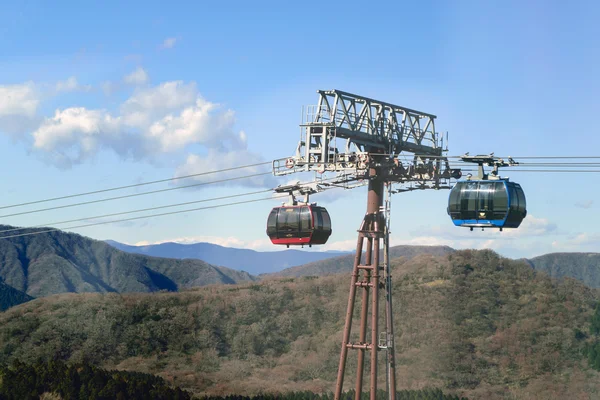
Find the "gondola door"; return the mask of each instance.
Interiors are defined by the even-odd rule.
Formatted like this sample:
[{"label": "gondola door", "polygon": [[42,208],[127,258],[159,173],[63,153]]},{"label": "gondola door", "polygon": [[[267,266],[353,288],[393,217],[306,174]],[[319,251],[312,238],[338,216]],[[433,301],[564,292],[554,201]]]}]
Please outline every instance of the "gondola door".
[{"label": "gondola door", "polygon": [[478,193],[478,199],[476,203],[476,218],[479,224],[489,224],[493,218],[494,210],[494,204],[495,182],[479,182]]}]

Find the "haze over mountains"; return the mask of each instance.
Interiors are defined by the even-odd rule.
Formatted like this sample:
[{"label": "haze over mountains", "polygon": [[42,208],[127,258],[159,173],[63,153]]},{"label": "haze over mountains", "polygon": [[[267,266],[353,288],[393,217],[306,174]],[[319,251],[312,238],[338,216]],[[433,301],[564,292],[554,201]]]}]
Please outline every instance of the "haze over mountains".
[{"label": "haze over mountains", "polygon": [[180,259],[199,259],[214,265],[219,265],[238,270],[246,271],[254,275],[277,272],[287,268],[305,264],[345,254],[347,252],[335,251],[320,252],[291,249],[261,252],[248,249],[231,248],[209,243],[201,243],[185,244],[169,242],[159,244],[138,246],[130,245],[110,240],[105,241],[112,246],[123,251],[157,257]]}]

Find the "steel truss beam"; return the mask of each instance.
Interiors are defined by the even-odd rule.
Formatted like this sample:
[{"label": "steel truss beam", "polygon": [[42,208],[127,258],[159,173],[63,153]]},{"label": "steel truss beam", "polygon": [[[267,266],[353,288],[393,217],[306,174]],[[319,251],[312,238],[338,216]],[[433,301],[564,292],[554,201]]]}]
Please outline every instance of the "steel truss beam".
[{"label": "steel truss beam", "polygon": [[337,90],[318,90],[319,98],[317,105],[307,106],[303,112],[303,120],[301,124],[301,136],[294,156],[274,163],[274,174],[279,175],[303,171],[315,171],[322,172],[329,171],[348,172],[368,169],[366,159],[369,153],[375,151],[386,154],[391,157],[399,155],[403,151],[423,156],[442,157],[442,144],[438,134],[435,130],[435,115]]},{"label": "steel truss beam", "polygon": [[402,150],[420,154],[441,155],[441,150],[437,145],[437,137],[434,127],[435,115],[422,112],[338,90],[323,91],[319,90],[319,104],[313,109],[309,108],[308,118],[303,125],[315,133],[321,133],[319,127],[325,127],[329,136],[337,137],[348,140],[364,151],[365,147],[372,148],[379,148],[392,154],[399,154]]}]

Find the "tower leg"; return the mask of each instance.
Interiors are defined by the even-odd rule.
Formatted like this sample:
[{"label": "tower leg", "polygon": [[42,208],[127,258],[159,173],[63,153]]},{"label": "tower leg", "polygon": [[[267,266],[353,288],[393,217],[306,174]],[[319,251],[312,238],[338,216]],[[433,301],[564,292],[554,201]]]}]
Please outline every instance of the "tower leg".
[{"label": "tower leg", "polygon": [[[369,286],[364,286],[362,296],[361,321],[359,341],[360,345],[366,343],[366,337],[368,313]],[[355,400],[359,400],[362,392],[363,375],[364,363],[365,349],[358,349],[358,358],[355,393]],[[369,237],[365,258],[365,265],[370,265],[372,260],[372,252],[373,240]],[[370,283],[370,271],[366,269],[365,275],[362,281],[366,284]]]},{"label": "tower leg", "polygon": [[346,315],[346,318],[344,330],[337,379],[335,395],[335,400],[340,400],[343,388],[343,384],[346,361],[348,346],[352,323],[352,318],[354,307],[356,288],[356,284],[359,274],[359,267],[361,259],[364,236],[359,236],[357,244],[357,247],[352,276],[350,286],[350,290]]},{"label": "tower leg", "polygon": [[388,399],[391,400],[396,400],[395,351],[395,344],[393,324],[392,295],[392,290],[391,269],[389,259],[389,209],[390,205],[389,200],[386,209],[388,215],[386,215],[386,227],[384,239],[384,249],[383,254],[385,266],[385,271],[386,309],[386,346],[387,360],[386,364]]},{"label": "tower leg", "polygon": [[[373,177],[369,183],[369,189],[367,203],[367,211],[360,228],[353,271],[352,275],[344,330],[334,399],[339,400],[342,394],[347,354],[349,348],[358,350],[358,360],[356,380],[356,400],[359,400],[362,392],[363,375],[365,351],[370,350],[370,373],[370,399],[375,400],[377,391],[377,354],[379,349],[378,336],[380,269],[380,240],[384,237],[385,217],[381,212],[383,197],[384,182],[377,178],[376,169],[371,169],[369,175]],[[362,297],[361,322],[358,343],[350,343],[350,337],[356,290],[357,285],[363,288]],[[369,292],[372,288],[373,294],[371,298],[371,328],[369,343],[367,339]],[[368,240],[368,245],[366,251],[366,261],[364,265],[360,264],[365,236]]]},{"label": "tower leg", "polygon": [[371,319],[371,375],[370,400],[376,400],[377,384],[377,371],[378,339],[379,295],[379,238],[374,239],[374,256],[372,280],[373,285],[372,290],[373,288]]}]

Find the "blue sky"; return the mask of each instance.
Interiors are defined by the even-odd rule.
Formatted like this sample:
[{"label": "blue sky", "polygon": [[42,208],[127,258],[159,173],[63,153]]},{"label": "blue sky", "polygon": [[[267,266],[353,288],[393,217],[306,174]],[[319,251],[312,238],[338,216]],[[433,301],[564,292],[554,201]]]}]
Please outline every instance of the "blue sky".
[{"label": "blue sky", "polygon": [[[468,2],[379,2],[376,10],[362,2],[149,2],[55,3],[29,1],[3,5],[0,16],[0,152],[5,171],[3,205],[17,203],[285,157],[294,153],[298,138],[301,106],[317,103],[316,89],[339,89],[433,113],[439,131],[449,131],[449,155],[488,153],[516,156],[600,156],[595,117],[599,109],[599,8],[594,2]],[[392,244],[445,244],[458,248],[491,248],[510,257],[533,256],[553,251],[599,251],[600,225],[597,174],[526,173],[505,171],[527,191],[529,215],[519,230],[500,232],[475,232],[453,227],[446,213],[447,191],[395,195],[392,210]],[[231,246],[273,250],[264,233],[266,216],[275,202],[259,202],[237,206],[75,230],[91,238],[137,243],[210,241]],[[279,182],[266,176],[234,184],[175,191],[66,209],[0,218],[1,223],[29,226],[259,190]],[[364,189],[319,194],[312,199],[329,208],[335,228],[326,249],[351,249],[365,208]],[[0,211],[12,212],[34,210],[40,205]],[[148,190],[170,187],[166,184],[139,189]],[[76,199],[82,201],[103,198],[98,196]]]}]

